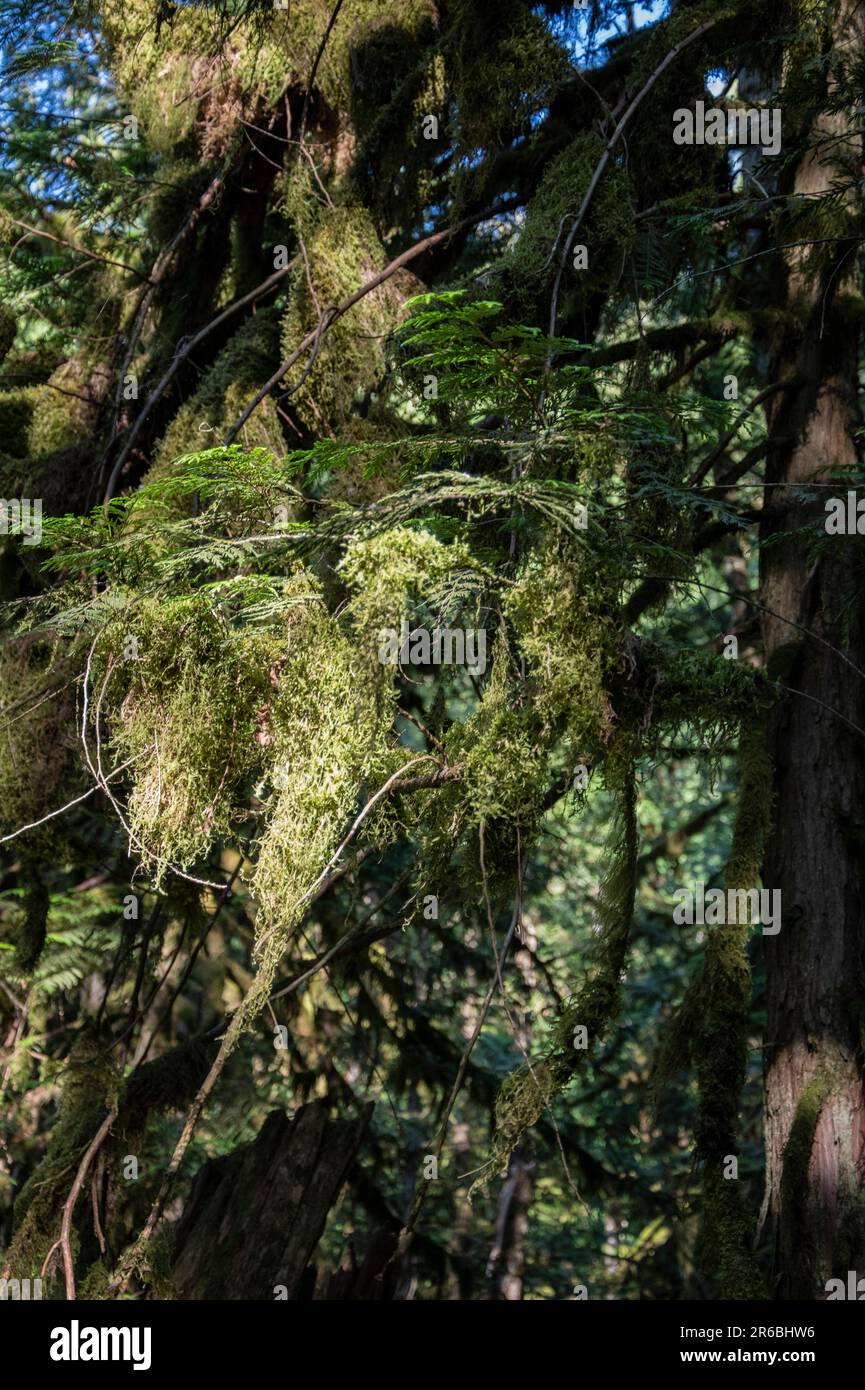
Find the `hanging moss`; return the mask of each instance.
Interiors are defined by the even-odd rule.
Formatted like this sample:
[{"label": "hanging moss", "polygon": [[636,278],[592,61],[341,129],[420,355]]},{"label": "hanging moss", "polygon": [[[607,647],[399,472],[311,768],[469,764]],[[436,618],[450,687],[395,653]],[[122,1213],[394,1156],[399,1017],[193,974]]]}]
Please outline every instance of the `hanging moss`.
[{"label": "hanging moss", "polygon": [[[363,204],[373,210],[383,231],[403,220],[408,212],[431,202],[434,190],[433,166],[440,155],[446,127],[445,61],[435,46],[435,29],[430,22],[409,33],[403,25],[384,18],[353,42],[350,52],[351,76],[350,116],[358,144],[352,177]],[[424,124],[430,116],[438,122],[438,137],[432,139],[432,127]]]},{"label": "hanging moss", "polygon": [[[694,1045],[699,1102],[695,1152],[703,1174],[703,1205],[700,1250],[704,1272],[723,1297],[739,1299],[763,1296],[762,1279],[753,1256],[751,1234],[736,1180],[723,1177],[724,1160],[738,1151],[738,1116],[747,1063],[747,1033],[751,991],[751,976],[748,949],[750,922],[745,920],[709,929],[700,992],[700,1015]],[[738,806],[726,876],[726,889],[750,889],[758,885],[764,845],[771,823],[772,766],[763,722],[754,722],[743,730],[740,740]]]},{"label": "hanging moss", "polygon": [[62,803],[62,792],[68,792],[72,768],[71,751],[74,744],[74,700],[68,685],[71,675],[62,650],[26,638],[8,639],[0,645],[0,688],[4,695],[0,718],[0,832],[8,833],[39,818]]},{"label": "hanging moss", "polygon": [[207,1039],[193,1038],[142,1066],[128,1078],[122,1093],[114,1132],[125,1145],[140,1136],[151,1113],[157,1110],[176,1109],[189,1103],[205,1078],[215,1056],[218,1044]]},{"label": "hanging moss", "polygon": [[621,981],[626,959],[637,879],[637,851],[636,794],[632,739],[622,733],[611,750],[605,771],[609,784],[617,789],[619,797],[617,817],[607,851],[608,868],[600,890],[596,912],[599,935],[582,981],[551,1027],[548,1050],[540,1060],[523,1066],[502,1084],[496,1102],[496,1123],[492,1157],[471,1189],[484,1188],[495,1172],[505,1168],[511,1152],[527,1129],[537,1122],[552,1097],[564,1090],[579,1070],[586,1051],[575,1046],[575,1029],[580,1025],[587,1030],[588,1050],[593,1050],[602,1039],[618,1009]]},{"label": "hanging moss", "polygon": [[500,649],[494,655],[491,675],[477,711],[448,737],[446,744],[450,761],[465,764],[464,790],[466,822],[476,826],[484,822],[507,822],[528,829],[536,825],[548,785],[549,740],[545,738],[542,723],[531,706],[522,701],[522,693],[508,676],[505,655]]},{"label": "hanging moss", "polygon": [[36,401],[35,390],[30,387],[23,387],[0,392],[0,440],[4,454],[23,459],[30,451],[30,432]]},{"label": "hanging moss", "polygon": [[[686,728],[693,730],[703,742],[723,748],[739,737],[742,727],[761,722],[775,696],[765,672],[738,661],[726,659],[712,652],[674,649],[647,639],[640,644],[641,659],[648,673],[645,690],[638,694],[640,702],[626,713],[643,721],[648,751]],[[756,806],[741,812],[755,818],[761,814]]]},{"label": "hanging moss", "polygon": [[548,733],[565,731],[585,762],[609,736],[610,711],[604,689],[617,658],[622,631],[617,613],[615,581],[598,555],[569,541],[551,540],[531,553],[513,588],[503,597],[504,612],[512,620],[520,650],[525,655],[534,705]]},{"label": "hanging moss", "polygon": [[308,891],[325,868],[345,832],[361,788],[376,772],[380,776],[385,733],[391,721],[391,708],[381,697],[382,673],[356,652],[337,622],[327,612],[308,580],[305,601],[292,609],[267,722],[269,780],[274,787],[251,887],[257,906],[255,951],[258,967],[249,1014],[261,1006],[280,959],[304,909]]},{"label": "hanging moss", "polygon": [[[478,163],[472,159],[478,149],[495,150],[507,148],[516,136],[529,136],[532,118],[548,106],[557,87],[572,73],[567,54],[541,15],[518,0],[503,0],[493,5],[478,5],[472,0],[457,0],[448,9],[448,30],[444,46],[448,81],[453,90],[458,121],[450,132],[465,162]],[[463,164],[457,199],[485,196],[476,170]]]},{"label": "hanging moss", "polygon": [[23,976],[29,976],[37,965],[45,945],[50,896],[41,867],[42,858],[38,851],[38,843],[31,840],[26,851],[22,852],[22,868],[21,877],[26,887],[24,919],[16,939],[15,965]]},{"label": "hanging moss", "polygon": [[17,332],[17,320],[13,311],[7,305],[0,305],[0,364],[4,361],[12,346]]},{"label": "hanging moss", "polygon": [[353,626],[369,655],[377,660],[380,628],[399,628],[400,622],[425,600],[440,611],[449,585],[454,588],[477,583],[484,572],[466,544],[458,541],[446,545],[429,531],[407,527],[394,527],[379,534],[351,540],[339,565],[340,573],[356,592],[350,611]]},{"label": "hanging moss", "polygon": [[230,835],[245,779],[262,766],[262,747],[256,739],[257,717],[272,691],[269,672],[283,648],[279,638],[267,632],[239,632],[212,608],[206,596],[196,595],[169,601],[141,600],[128,614],[127,620],[104,629],[95,646],[90,700],[94,725],[101,699],[110,755],[103,752],[103,771],[132,759],[128,821],[139,855],[161,880],[169,861],[188,867],[205,853],[215,838]]},{"label": "hanging moss", "polygon": [[169,25],[154,23],[154,8],[145,0],[99,0],[100,25],[107,46],[112,76],[140,124],[149,148],[160,154],[171,155],[193,137],[205,100],[188,100],[190,91],[205,92],[209,86],[218,88],[209,101],[217,103],[229,78],[228,63],[215,66],[211,58],[217,38],[213,14],[202,7],[175,8]]},{"label": "hanging moss", "polygon": [[64,359],[63,351],[47,339],[43,339],[36,346],[9,351],[0,367],[0,382],[13,390],[44,383],[61,364]]}]

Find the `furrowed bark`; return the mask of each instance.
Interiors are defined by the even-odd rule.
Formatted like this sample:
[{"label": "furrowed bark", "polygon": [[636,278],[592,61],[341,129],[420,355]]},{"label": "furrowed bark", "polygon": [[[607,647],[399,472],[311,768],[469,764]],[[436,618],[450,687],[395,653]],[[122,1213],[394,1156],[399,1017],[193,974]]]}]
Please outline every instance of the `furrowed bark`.
[{"label": "furrowed bark", "polygon": [[[799,528],[809,521],[822,533],[825,497],[843,493],[842,482],[816,488],[817,500],[806,505],[789,491],[794,485],[822,481],[857,462],[858,322],[849,310],[854,260],[853,243],[840,244],[831,263],[810,280],[801,252],[787,253],[787,308],[796,330],[770,371],[774,380],[792,368],[803,384],[771,404],[770,429],[794,434],[796,444],[771,450],[767,466],[768,501],[763,529],[762,572],[763,629],[768,669],[791,690],[773,715],[769,746],[774,763],[775,820],[765,862],[764,883],[782,894],[781,933],[764,938],[767,973],[767,1030],[765,1058],[765,1126],[767,1177],[764,1212],[773,1234],[773,1288],[780,1298],[824,1298],[827,1278],[865,1267],[865,1097],[862,1064],[862,1000],[865,993],[865,855],[861,852],[865,813],[865,745],[851,725],[862,727],[865,716],[865,681],[834,649],[803,636],[790,622],[807,626],[861,669],[865,666],[865,637],[861,613],[862,552],[844,536],[834,537],[821,559],[810,557]],[[823,154],[807,153],[796,170],[793,192],[812,196],[829,190],[844,158],[862,151],[842,134],[854,124],[848,112],[816,117],[814,133],[839,137]],[[863,41],[862,21],[853,5],[843,5],[835,20],[834,47]]]}]

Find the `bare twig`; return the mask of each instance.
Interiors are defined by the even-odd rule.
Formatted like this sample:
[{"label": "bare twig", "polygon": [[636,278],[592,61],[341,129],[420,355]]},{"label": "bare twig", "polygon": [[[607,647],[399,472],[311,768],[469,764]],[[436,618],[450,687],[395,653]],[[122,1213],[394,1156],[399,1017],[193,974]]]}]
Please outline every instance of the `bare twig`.
[{"label": "bare twig", "polygon": [[175,354],[170,364],[138,414],[129,436],[112,469],[103,500],[106,505],[113,496],[125,464],[151,411],[162,396],[183,362],[200,342],[231,316],[270,291],[289,273],[295,263],[293,258],[289,265],[276,271],[250,292],[231,304],[183,344]]},{"label": "bare twig", "polygon": [[336,306],[325,310],[326,324],[320,321],[307,333],[298,346],[284,361],[259,391],[231,428],[223,441],[224,446],[231,444],[253,412],[307,350],[317,344],[322,336],[358,302],[381,285],[400,269],[422,254],[469,227],[516,206],[516,200],[507,200],[464,219],[451,228],[444,229],[421,240],[395,258],[383,269]]},{"label": "bare twig", "polygon": [[666,69],[690,43],[700,37],[718,22],[714,19],[709,19],[673,47],[667,54],[626,109],[609,139],[592,175],[569,234],[563,248],[552,292],[548,336],[555,337],[556,327],[558,298],[563,272],[577,233],[614,149],[632,116]]},{"label": "bare twig", "polygon": [[737,416],[729,430],[721,437],[713,450],[695,469],[688,481],[688,486],[693,486],[703,480],[713,466],[723,455],[744,422],[753,411],[769,398],[781,391],[790,390],[798,384],[797,378],[793,377],[766,386],[747,403]]},{"label": "bare twig", "polygon": [[319,65],[323,56],[332,31],[343,4],[343,0],[338,0],[332,12],[315,56],[309,79],[306,85],[300,123],[298,141],[301,151],[304,149],[304,140],[311,92],[314,86]]},{"label": "bare twig", "polygon": [[59,1243],[63,1258],[67,1300],[75,1301],[76,1293],[71,1246],[71,1225],[75,1207],[92,1161],[108,1134],[116,1114],[113,1109],[104,1119],[82,1158],[71,1189],[63,1210]]},{"label": "bare twig", "polygon": [[35,227],[20,220],[10,217],[9,221],[14,225],[22,228],[30,234],[47,239],[55,243],[66,247],[91,260],[117,267],[135,276],[146,284],[150,283],[149,277],[134,267],[90,250],[40,228]]}]

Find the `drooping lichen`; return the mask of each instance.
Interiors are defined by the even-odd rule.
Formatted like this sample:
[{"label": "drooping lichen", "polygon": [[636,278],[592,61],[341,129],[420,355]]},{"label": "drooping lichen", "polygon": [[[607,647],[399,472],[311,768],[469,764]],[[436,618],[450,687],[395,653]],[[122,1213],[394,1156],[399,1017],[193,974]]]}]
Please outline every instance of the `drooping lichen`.
[{"label": "drooping lichen", "polygon": [[376,673],[329,614],[312,584],[307,584],[306,601],[293,608],[263,732],[268,741],[269,780],[273,788],[251,887],[257,904],[255,955],[259,964],[249,1011],[264,999],[279,960],[303,912],[310,890],[329,862],[346,831],[362,786],[381,768],[385,734],[393,713],[382,695],[381,666]]},{"label": "drooping lichen", "polygon": [[579,1070],[583,1057],[600,1043],[617,1010],[630,933],[637,879],[637,849],[636,794],[632,738],[622,733],[611,750],[605,770],[608,783],[618,791],[617,816],[608,847],[608,868],[598,896],[596,915],[599,934],[582,981],[551,1027],[548,1050],[539,1061],[527,1063],[503,1083],[496,1101],[496,1121],[492,1157],[472,1188],[484,1187],[495,1171],[502,1170],[519,1139],[540,1117],[552,1097],[561,1092]]}]

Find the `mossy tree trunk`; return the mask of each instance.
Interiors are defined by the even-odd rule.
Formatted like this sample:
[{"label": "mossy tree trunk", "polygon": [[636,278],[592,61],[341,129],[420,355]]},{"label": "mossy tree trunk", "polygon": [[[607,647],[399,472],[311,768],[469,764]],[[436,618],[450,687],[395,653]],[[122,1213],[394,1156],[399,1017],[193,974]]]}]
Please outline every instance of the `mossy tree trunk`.
[{"label": "mossy tree trunk", "polygon": [[[823,1298],[827,1278],[865,1267],[865,1098],[862,1063],[862,1024],[865,993],[865,858],[862,841],[865,812],[865,703],[865,636],[862,619],[862,550],[844,536],[828,537],[819,557],[808,549],[801,530],[804,518],[822,537],[825,498],[846,493],[838,472],[857,465],[859,317],[853,291],[854,241],[837,239],[813,250],[789,249],[784,266],[787,319],[784,344],[777,349],[771,380],[796,377],[795,388],[776,398],[769,415],[771,431],[796,440],[770,454],[762,556],[762,615],[767,665],[789,692],[773,717],[769,744],[774,763],[774,829],[767,848],[764,883],[783,894],[780,934],[764,938],[767,973],[767,1023],[765,1059],[765,1122],[767,1181],[764,1209],[773,1237],[773,1290],[778,1298]],[[795,169],[792,192],[814,198],[830,189],[843,161],[862,156],[841,133],[853,125],[846,113],[815,116],[812,129],[828,138],[823,153],[811,151]],[[837,11],[832,42],[839,53],[863,39],[861,21],[846,4]],[[816,481],[814,501],[806,507],[790,488]],[[852,209],[841,207],[837,233],[854,233]],[[787,243],[810,234],[792,230]]]}]

